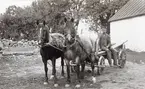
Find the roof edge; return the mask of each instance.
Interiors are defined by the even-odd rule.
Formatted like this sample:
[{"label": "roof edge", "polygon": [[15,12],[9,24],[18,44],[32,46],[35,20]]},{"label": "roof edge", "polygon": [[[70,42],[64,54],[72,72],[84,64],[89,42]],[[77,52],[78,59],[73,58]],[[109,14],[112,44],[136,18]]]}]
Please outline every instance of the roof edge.
[{"label": "roof edge", "polygon": [[114,20],[108,20],[108,22],[113,22],[126,19],[130,19],[134,17],[141,16],[145,15],[145,14],[138,14],[138,15],[127,17]]}]

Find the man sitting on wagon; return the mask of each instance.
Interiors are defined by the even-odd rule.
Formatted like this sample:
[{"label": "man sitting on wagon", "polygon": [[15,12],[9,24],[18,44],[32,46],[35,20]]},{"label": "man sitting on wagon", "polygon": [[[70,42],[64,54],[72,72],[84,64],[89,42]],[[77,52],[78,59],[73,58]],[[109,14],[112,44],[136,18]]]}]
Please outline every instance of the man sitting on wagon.
[{"label": "man sitting on wagon", "polygon": [[102,30],[103,32],[100,37],[99,42],[99,46],[101,50],[102,51],[106,51],[107,55],[107,58],[110,66],[112,67],[113,65],[112,66],[112,61],[111,61],[113,57],[114,63],[113,61],[114,66],[117,66],[117,51],[116,53],[115,49],[112,48],[111,45],[110,37],[107,33],[107,29],[104,27],[102,27]]}]

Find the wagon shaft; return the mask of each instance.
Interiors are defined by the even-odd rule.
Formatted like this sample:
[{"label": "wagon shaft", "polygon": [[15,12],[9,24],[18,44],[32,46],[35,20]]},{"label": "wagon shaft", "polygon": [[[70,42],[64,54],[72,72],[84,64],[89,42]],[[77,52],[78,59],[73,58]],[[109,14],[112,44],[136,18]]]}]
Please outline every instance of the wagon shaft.
[{"label": "wagon shaft", "polygon": [[104,51],[99,51],[97,55],[99,56],[106,55],[106,52]]}]

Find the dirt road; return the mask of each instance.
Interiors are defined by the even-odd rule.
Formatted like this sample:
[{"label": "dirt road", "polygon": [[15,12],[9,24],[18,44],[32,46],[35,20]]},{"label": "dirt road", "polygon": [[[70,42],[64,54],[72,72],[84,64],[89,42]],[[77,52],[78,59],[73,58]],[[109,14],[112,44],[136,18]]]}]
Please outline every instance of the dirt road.
[{"label": "dirt road", "polygon": [[[64,87],[65,85],[66,78],[62,79],[60,79],[60,64],[58,59],[57,61],[57,71],[58,81],[59,87],[55,88],[53,86],[53,82],[54,81],[50,80],[48,85],[43,85],[44,76],[43,63],[42,63],[40,55],[32,55],[26,56],[22,55],[16,56],[12,55],[14,56],[4,56],[0,58],[0,89],[74,89],[76,84],[75,81],[76,79],[75,74],[72,74],[72,82],[71,87],[67,88]],[[97,82],[98,83],[93,84],[91,80],[91,74],[84,73],[87,75],[81,84],[81,88],[79,89],[144,89],[145,87],[145,65],[143,64],[139,64],[128,61],[125,68],[123,69],[118,68],[114,68],[106,67],[103,74],[100,76],[96,76]],[[50,71],[48,75],[50,76],[51,71],[51,67],[52,66],[48,65],[49,71]]]}]

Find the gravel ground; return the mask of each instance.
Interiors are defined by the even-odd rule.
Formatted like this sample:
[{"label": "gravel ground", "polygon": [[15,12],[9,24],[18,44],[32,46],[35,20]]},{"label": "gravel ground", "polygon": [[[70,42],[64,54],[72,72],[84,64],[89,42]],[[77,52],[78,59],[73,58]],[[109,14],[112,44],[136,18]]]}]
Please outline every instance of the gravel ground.
[{"label": "gravel ground", "polygon": [[[59,87],[55,88],[53,85],[53,81],[51,80],[49,80],[49,84],[48,85],[44,85],[43,83],[44,79],[44,75],[43,64],[41,60],[41,57],[38,52],[37,54],[31,55],[4,55],[0,57],[0,89],[75,89],[76,81],[75,83],[76,78],[76,74],[71,74],[72,80],[71,86],[68,88],[66,88],[64,87],[66,82],[66,77],[63,79],[60,78],[60,68],[61,68],[59,58],[57,61],[57,74]],[[125,68],[122,69],[118,68],[114,68],[106,67],[103,74],[99,76],[96,76],[97,81],[94,85],[92,82],[91,78],[91,74],[86,71],[85,72],[85,78],[86,79],[82,80],[80,89],[144,89],[145,87],[145,67],[144,62],[139,60],[139,57],[141,57],[140,60],[141,59],[145,58],[143,55],[136,53],[137,54],[128,53],[127,63]],[[49,60],[48,68],[49,70],[48,76],[52,75],[51,74],[51,64]],[[87,69],[90,69],[90,67],[87,67]],[[13,50],[17,50],[15,49],[13,48]],[[136,62],[136,61],[140,61],[139,62]]]}]

